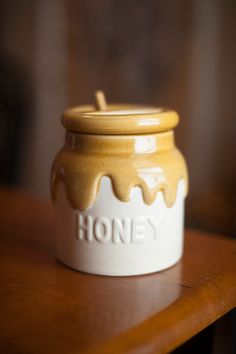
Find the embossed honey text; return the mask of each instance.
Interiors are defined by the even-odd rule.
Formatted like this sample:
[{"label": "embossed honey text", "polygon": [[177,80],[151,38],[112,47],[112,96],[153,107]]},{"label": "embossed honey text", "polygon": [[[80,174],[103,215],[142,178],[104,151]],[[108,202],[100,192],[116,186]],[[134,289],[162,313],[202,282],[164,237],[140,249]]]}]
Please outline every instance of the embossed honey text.
[{"label": "embossed honey text", "polygon": [[150,225],[153,232],[153,236],[154,240],[158,240],[158,228],[164,217],[164,213],[157,218],[144,216],[120,218],[116,217],[112,219],[104,216],[97,217],[95,218],[89,215],[88,216],[84,216],[80,214],[76,214],[75,225],[75,230],[76,238],[81,241],[85,240],[90,242],[95,241],[103,243],[111,242],[115,244],[124,243],[124,244],[133,243],[144,243],[147,239],[147,226]]}]

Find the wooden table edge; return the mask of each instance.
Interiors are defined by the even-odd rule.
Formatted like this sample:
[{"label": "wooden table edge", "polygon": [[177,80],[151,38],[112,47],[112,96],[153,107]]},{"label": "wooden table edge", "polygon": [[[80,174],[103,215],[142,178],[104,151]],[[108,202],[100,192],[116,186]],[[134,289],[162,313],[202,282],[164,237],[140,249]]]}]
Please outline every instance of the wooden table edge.
[{"label": "wooden table edge", "polygon": [[153,316],[127,331],[96,346],[89,349],[86,354],[108,354],[146,353],[168,353],[173,350],[204,329],[235,307],[236,307],[236,270],[229,269],[198,288],[193,290],[191,294],[181,297],[161,312]]}]

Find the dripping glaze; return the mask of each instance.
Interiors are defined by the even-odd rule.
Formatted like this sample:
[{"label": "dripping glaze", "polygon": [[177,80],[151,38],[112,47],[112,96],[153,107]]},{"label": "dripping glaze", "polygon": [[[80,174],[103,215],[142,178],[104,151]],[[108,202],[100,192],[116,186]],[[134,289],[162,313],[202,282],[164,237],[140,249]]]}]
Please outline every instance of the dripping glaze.
[{"label": "dripping glaze", "polygon": [[56,202],[58,186],[61,182],[64,184],[68,199],[72,207],[82,211],[92,206],[96,199],[99,191],[100,181],[103,176],[108,176],[111,180],[112,187],[115,195],[120,201],[125,202],[130,201],[131,191],[136,186],[141,187],[144,202],[149,205],[153,203],[156,198],[159,191],[163,192],[164,199],[167,207],[172,207],[176,199],[178,184],[181,179],[185,181],[185,195],[187,194],[188,184],[187,168],[183,157],[175,145],[173,131],[168,129],[168,131],[150,134],[128,135],[104,135],[86,134],[67,131],[66,136],[66,142],[64,147],[58,154],[54,162],[52,170],[51,187],[53,201]]}]

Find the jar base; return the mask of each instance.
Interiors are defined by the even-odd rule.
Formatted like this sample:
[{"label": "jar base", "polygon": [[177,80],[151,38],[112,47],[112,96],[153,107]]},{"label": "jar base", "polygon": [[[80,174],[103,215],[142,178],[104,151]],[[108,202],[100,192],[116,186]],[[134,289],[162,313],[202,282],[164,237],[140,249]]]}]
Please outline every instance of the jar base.
[{"label": "jar base", "polygon": [[68,267],[72,270],[86,274],[103,276],[114,277],[128,277],[146,275],[150,274],[157,273],[167,270],[175,266],[181,261],[183,254],[181,254],[180,258],[171,264],[170,264],[158,269],[152,269],[134,272],[127,272],[127,270],[123,272],[118,272],[116,273],[115,271],[111,272],[105,271],[101,271],[97,270],[97,268],[93,270],[91,269],[81,268],[77,268],[77,267],[67,263],[58,257],[57,258],[60,263],[64,266]]}]

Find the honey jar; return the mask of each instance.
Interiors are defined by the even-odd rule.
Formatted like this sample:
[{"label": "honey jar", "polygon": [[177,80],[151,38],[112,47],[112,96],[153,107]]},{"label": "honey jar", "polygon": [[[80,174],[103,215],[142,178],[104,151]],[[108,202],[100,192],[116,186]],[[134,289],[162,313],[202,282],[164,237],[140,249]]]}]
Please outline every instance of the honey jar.
[{"label": "honey jar", "polygon": [[57,223],[57,258],[66,265],[80,271],[96,274],[116,276],[136,275],[154,272],[168,268],[180,260],[183,250],[184,203],[188,188],[187,170],[184,158],[175,145],[173,130],[178,123],[179,118],[175,111],[161,108],[131,104],[106,104],[105,98],[102,92],[96,94],[97,105],[80,106],[68,109],[63,113],[62,123],[66,130],[65,145],[57,155],[52,168],[51,181],[52,200],[55,206]]}]

